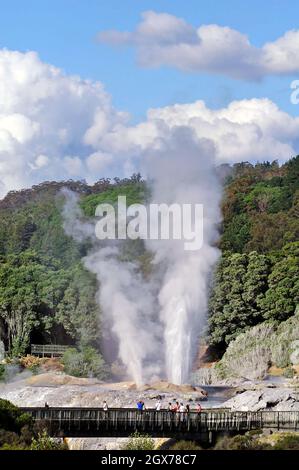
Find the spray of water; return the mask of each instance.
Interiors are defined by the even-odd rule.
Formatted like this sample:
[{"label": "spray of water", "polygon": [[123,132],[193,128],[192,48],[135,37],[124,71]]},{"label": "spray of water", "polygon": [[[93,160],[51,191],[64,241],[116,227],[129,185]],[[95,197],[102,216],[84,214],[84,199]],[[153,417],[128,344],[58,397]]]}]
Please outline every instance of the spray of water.
[{"label": "spray of water", "polygon": [[[218,235],[217,226],[220,221],[220,213],[219,206],[221,195],[220,186],[216,176],[213,157],[214,149],[209,141],[196,142],[188,129],[180,128],[175,130],[170,139],[165,142],[160,142],[159,150],[151,153],[146,160],[146,171],[152,182],[152,199],[154,203],[181,204],[195,204],[199,203],[203,205],[203,214],[198,214],[203,220],[198,221],[203,228],[203,243],[201,249],[196,251],[185,251],[184,240],[151,240],[147,241],[148,248],[155,253],[155,262],[162,264],[165,268],[158,297],[160,308],[160,319],[164,325],[164,337],[167,377],[170,382],[178,384],[187,382],[192,365],[198,346],[198,337],[207,312],[208,287],[212,268],[216,261],[219,253],[215,245]],[[197,222],[193,220],[193,228]]]}]

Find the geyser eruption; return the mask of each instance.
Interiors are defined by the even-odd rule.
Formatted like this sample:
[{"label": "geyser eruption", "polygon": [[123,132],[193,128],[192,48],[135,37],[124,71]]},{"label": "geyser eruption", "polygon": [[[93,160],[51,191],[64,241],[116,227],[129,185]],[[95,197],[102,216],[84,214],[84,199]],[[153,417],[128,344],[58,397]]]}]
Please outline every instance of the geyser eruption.
[{"label": "geyser eruption", "polygon": [[153,307],[155,303],[151,290],[151,286],[145,284],[136,264],[129,262],[123,262],[119,260],[120,254],[120,245],[117,241],[112,247],[102,247],[85,258],[84,263],[87,268],[96,274],[100,287],[97,294],[97,299],[104,313],[104,321],[108,323],[111,331],[116,337],[118,341],[118,356],[126,367],[127,372],[137,385],[141,385],[146,381],[152,381],[161,374],[159,353],[155,346],[159,341],[159,326],[153,318]]},{"label": "geyser eruption", "polygon": [[[155,253],[155,262],[164,267],[158,299],[160,308],[160,319],[164,326],[164,334],[165,356],[167,379],[173,383],[179,384],[187,382],[198,346],[198,337],[207,311],[208,287],[212,268],[216,261],[219,253],[215,245],[218,236],[217,225],[220,221],[220,211],[219,206],[221,194],[219,183],[216,176],[214,162],[214,149],[209,141],[195,141],[189,130],[179,127],[166,142],[160,142],[160,149],[151,153],[146,160],[147,176],[152,180],[152,202],[171,204],[202,204],[203,212],[194,213],[192,224],[193,229],[202,226],[203,244],[199,250],[190,251],[185,249],[185,240],[147,240],[147,247]],[[173,224],[179,223],[173,219]]]},{"label": "geyser eruption", "polygon": [[135,263],[121,260],[124,241],[118,240],[109,240],[100,242],[95,235],[95,222],[86,221],[80,208],[78,195],[67,189],[63,189],[65,203],[63,208],[64,228],[66,234],[81,242],[85,239],[92,241],[92,248],[90,252],[83,260],[83,265],[97,276],[98,284],[97,301],[101,308],[102,318],[102,328],[114,335],[118,344],[118,356],[126,368],[129,377],[133,379],[136,384],[140,385],[147,381],[156,380],[161,374],[161,355],[155,346],[160,343],[161,334],[153,312],[155,301],[153,292],[154,283],[145,283],[139,271],[139,266]]},{"label": "geyser eruption", "polygon": [[[207,312],[208,289],[212,268],[216,261],[219,253],[215,246],[218,236],[217,227],[220,220],[220,211],[219,206],[221,194],[220,186],[216,176],[214,162],[214,148],[210,141],[196,140],[189,130],[181,127],[170,133],[166,140],[157,140],[154,151],[143,156],[143,171],[151,188],[151,203],[167,205],[169,218],[171,222],[170,233],[178,233],[182,228],[182,233],[197,236],[198,227],[202,228],[202,241],[200,249],[190,249],[192,240],[183,237],[178,239],[145,239],[146,248],[153,253],[155,268],[150,279],[142,276],[137,262],[123,261],[122,249],[127,240],[98,240],[95,235],[95,222],[85,222],[77,202],[77,197],[65,190],[66,202],[64,209],[64,225],[66,233],[81,241],[85,238],[92,240],[92,248],[83,261],[87,269],[96,274],[98,282],[97,300],[102,310],[102,324],[117,338],[118,348],[118,356],[126,368],[128,374],[138,385],[167,376],[168,381],[177,384],[187,383],[198,344],[198,338]],[[172,206],[190,207],[189,220],[172,217]],[[191,209],[199,204],[203,206],[203,212]]]}]

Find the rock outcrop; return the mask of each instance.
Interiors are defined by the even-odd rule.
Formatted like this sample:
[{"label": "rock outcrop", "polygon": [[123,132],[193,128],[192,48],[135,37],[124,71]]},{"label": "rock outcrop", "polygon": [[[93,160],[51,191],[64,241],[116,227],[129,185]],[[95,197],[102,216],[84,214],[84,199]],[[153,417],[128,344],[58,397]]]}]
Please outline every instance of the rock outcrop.
[{"label": "rock outcrop", "polygon": [[299,390],[297,391],[291,388],[268,388],[253,390],[247,390],[238,394],[224,403],[223,406],[238,411],[257,411],[266,409],[276,411],[299,411]]},{"label": "rock outcrop", "polygon": [[296,367],[299,363],[299,309],[296,314],[278,325],[270,322],[265,322],[248,329],[245,333],[240,334],[235,340],[230,343],[220,361],[209,368],[201,368],[193,373],[192,382],[204,385],[234,385],[236,381],[253,380],[262,380],[268,373],[269,367],[272,366],[283,369],[289,369],[288,371],[292,376],[296,371]]}]

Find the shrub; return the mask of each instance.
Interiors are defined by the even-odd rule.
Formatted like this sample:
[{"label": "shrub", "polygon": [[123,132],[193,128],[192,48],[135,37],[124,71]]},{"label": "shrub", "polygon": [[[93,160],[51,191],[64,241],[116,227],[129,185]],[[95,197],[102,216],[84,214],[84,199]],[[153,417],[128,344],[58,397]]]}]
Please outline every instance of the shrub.
[{"label": "shrub", "polygon": [[[12,449],[13,450],[20,446],[20,438],[18,434],[14,432],[10,431],[7,431],[3,429],[0,429],[0,449],[3,450],[8,450]],[[23,449],[26,445],[22,445]]]},{"label": "shrub", "polygon": [[258,438],[251,434],[247,433],[244,435],[237,435],[233,437],[225,436],[220,438],[217,442],[214,449],[217,450],[265,450],[272,448],[267,444],[261,444],[258,439]]},{"label": "shrub", "polygon": [[289,378],[293,378],[295,374],[295,373],[294,369],[290,366],[286,368],[283,373],[284,377]]},{"label": "shrub", "polygon": [[4,381],[5,379],[6,373],[6,369],[4,364],[0,364],[0,381]]},{"label": "shrub", "polygon": [[31,416],[23,413],[15,406],[7,400],[0,399],[0,450],[17,450],[28,449],[28,445],[30,444],[33,434],[33,422]]},{"label": "shrub", "polygon": [[42,431],[44,432],[38,434],[37,438],[32,438],[32,442],[30,448],[30,450],[68,450],[66,444],[59,442],[54,440],[49,437],[46,431]]},{"label": "shrub", "polygon": [[106,378],[107,374],[107,367],[102,357],[94,348],[87,346],[78,351],[77,349],[73,348],[68,349],[65,353],[62,359],[62,363],[64,364],[64,369],[67,374],[77,377],[96,377],[100,379]]},{"label": "shrub", "polygon": [[25,368],[29,370],[34,374],[38,373],[40,366],[45,362],[45,358],[41,358],[30,355],[26,355],[28,356],[21,357],[19,361],[20,365]]},{"label": "shrub", "polygon": [[186,451],[201,450],[201,447],[195,442],[194,441],[180,440],[170,447],[170,450],[177,450],[182,451],[180,450]]},{"label": "shrub", "polygon": [[297,434],[286,434],[288,435],[281,436],[278,440],[278,442],[274,445],[273,449],[278,450],[299,450],[299,435]]},{"label": "shrub", "polygon": [[129,439],[126,444],[125,443],[121,450],[154,450],[154,441],[150,436],[145,434],[141,434],[137,431],[135,431],[135,433],[131,435]]},{"label": "shrub", "polygon": [[28,450],[27,446],[25,446],[21,443],[13,443],[15,444],[4,443],[0,448],[0,450],[9,450],[13,451],[20,450]]},{"label": "shrub", "polygon": [[14,405],[8,401],[0,398],[0,418],[1,428],[5,430],[14,432],[18,433],[21,431],[22,427],[26,425],[31,426],[32,424],[32,419],[30,415],[23,413]]}]

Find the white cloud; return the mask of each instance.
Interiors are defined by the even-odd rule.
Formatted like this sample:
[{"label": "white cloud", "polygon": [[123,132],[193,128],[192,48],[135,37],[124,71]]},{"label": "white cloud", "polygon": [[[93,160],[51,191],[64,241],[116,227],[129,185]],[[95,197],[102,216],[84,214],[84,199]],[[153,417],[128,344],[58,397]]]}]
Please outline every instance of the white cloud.
[{"label": "white cloud", "polygon": [[299,72],[299,30],[288,31],[274,42],[269,42],[258,48],[251,44],[247,36],[236,30],[214,24],[204,25],[196,28],[181,19],[169,14],[147,11],[142,14],[142,19],[134,32],[121,32],[116,30],[104,31],[98,34],[99,42],[109,44],[114,46],[127,45],[136,47],[139,65],[147,67],[171,66],[188,72],[201,72],[221,74],[238,79],[256,80],[268,75],[281,75]]},{"label": "white cloud", "polygon": [[192,130],[198,139],[208,139],[214,146],[218,162],[229,162],[279,159],[284,162],[298,151],[299,120],[282,111],[269,99],[257,99],[234,101],[225,108],[214,110],[208,108],[203,101],[149,110],[145,120],[136,125],[129,125],[128,114],[116,110],[101,83],[84,80],[78,77],[68,76],[58,69],[41,61],[35,53],[24,53],[0,50],[0,197],[10,190],[28,187],[44,180],[79,179],[85,178],[89,182],[93,182],[105,176],[126,176],[142,168],[142,158],[166,144],[170,147],[174,129],[183,126]]},{"label": "white cloud", "polygon": [[280,110],[274,103],[267,99],[251,99],[231,102],[228,107],[216,110],[209,109],[202,100],[194,103],[176,105],[149,110],[146,121],[133,127],[120,126],[118,130],[118,137],[108,133],[102,143],[117,153],[121,151],[141,156],[145,151],[158,148],[166,140],[171,137],[173,129],[180,126],[188,127],[193,130],[198,139],[209,139],[215,146],[218,163],[225,162],[233,163],[241,161],[272,160],[277,159],[283,162],[295,154],[298,149],[299,125],[299,118],[295,118]]},{"label": "white cloud", "polygon": [[35,170],[40,169],[48,165],[49,163],[49,159],[46,155],[40,154],[42,155],[38,155],[38,156],[33,163],[29,162],[29,165],[31,169]]},{"label": "white cloud", "polygon": [[[42,62],[35,52],[21,53],[16,51],[0,50],[0,165],[1,195],[12,189],[19,189],[45,179],[79,178],[84,177],[91,181],[101,177],[94,165],[92,170],[88,159],[90,155],[101,148],[101,138],[108,132],[112,132],[115,126],[126,121],[127,115],[117,112],[111,104],[110,96],[106,93],[101,83],[84,80],[79,77],[65,75],[61,70]],[[105,170],[103,164],[100,170]]]},{"label": "white cloud", "polygon": [[99,151],[92,154],[87,158],[87,166],[91,173],[98,174],[101,172],[105,171],[106,168],[113,163],[113,156],[109,154],[102,152]]}]

